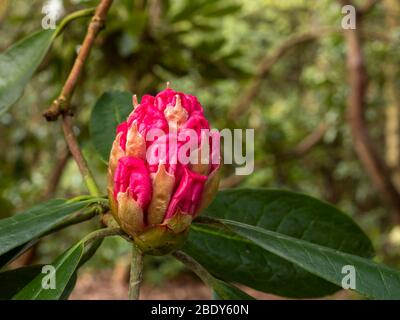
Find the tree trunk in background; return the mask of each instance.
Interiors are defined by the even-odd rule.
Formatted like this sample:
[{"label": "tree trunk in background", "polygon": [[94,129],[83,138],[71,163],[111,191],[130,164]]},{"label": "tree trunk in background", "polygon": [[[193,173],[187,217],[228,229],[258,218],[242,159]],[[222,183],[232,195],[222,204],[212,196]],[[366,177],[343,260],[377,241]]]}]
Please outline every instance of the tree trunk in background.
[{"label": "tree trunk in background", "polygon": [[381,197],[392,209],[395,214],[394,219],[397,223],[400,219],[400,196],[391,179],[390,173],[385,163],[375,148],[369,134],[365,117],[367,86],[368,81],[362,46],[362,41],[360,35],[362,27],[362,17],[361,13],[357,19],[357,29],[352,29],[344,30],[347,48],[347,70],[350,89],[348,100],[347,114],[352,133],[355,150],[367,173],[370,177]]},{"label": "tree trunk in background", "polygon": [[[398,190],[400,190],[400,138],[399,136],[400,132],[399,128],[400,122],[400,86],[397,82],[397,65],[388,63],[385,71],[386,75],[385,92],[386,104],[387,102],[386,111],[385,140],[385,150],[386,162],[390,170],[391,170],[394,182]],[[400,15],[400,4],[399,0],[384,0],[384,4],[386,15],[386,20],[387,28],[390,33],[394,32],[400,25],[399,19]]]}]

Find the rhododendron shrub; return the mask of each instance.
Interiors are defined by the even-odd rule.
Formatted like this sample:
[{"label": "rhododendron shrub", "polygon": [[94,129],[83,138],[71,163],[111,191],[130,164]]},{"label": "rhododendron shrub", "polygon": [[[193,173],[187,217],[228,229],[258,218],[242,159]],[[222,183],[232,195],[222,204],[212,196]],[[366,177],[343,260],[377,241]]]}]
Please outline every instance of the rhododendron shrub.
[{"label": "rhododendron shrub", "polygon": [[[131,245],[132,251],[129,299],[137,299],[143,266],[143,255],[171,255],[196,273],[214,292],[213,296],[222,299],[252,299],[249,295],[230,283],[238,283],[262,291],[292,298],[308,298],[329,295],[343,288],[351,289],[372,299],[400,298],[400,277],[398,271],[372,262],[373,249],[370,240],[351,218],[329,204],[305,195],[288,191],[259,188],[240,188],[218,191],[220,168],[220,137],[218,131],[212,129],[196,96],[167,88],[154,96],[144,95],[139,101],[129,92],[107,92],[100,97],[92,111],[90,126],[92,141],[100,156],[107,162],[107,190],[97,191],[87,170],[81,175],[92,195],[81,195],[68,200],[53,199],[12,217],[0,220],[0,267],[8,264],[44,236],[99,215],[103,227],[90,233],[49,264],[57,271],[56,289],[44,290],[42,285],[44,275],[40,266],[29,267],[29,278],[26,267],[0,272],[0,299],[61,299],[67,297],[73,287],[78,268],[93,255],[107,236],[121,236]],[[18,286],[3,287],[2,283],[18,283]],[[355,271],[356,278],[344,272]]]},{"label": "rhododendron shrub", "polygon": [[[66,299],[73,290],[81,266],[100,250],[104,237],[119,236],[118,246],[130,247],[129,299],[138,299],[146,255],[167,255],[182,262],[210,288],[210,297],[221,299],[253,299],[235,284],[272,294],[293,298],[313,298],[327,296],[343,289],[350,289],[365,297],[375,299],[400,299],[400,271],[372,261],[374,250],[368,237],[351,217],[332,205],[301,193],[267,188],[276,163],[286,152],[275,154],[278,149],[265,150],[271,139],[268,123],[264,125],[276,103],[269,106],[261,104],[275,99],[262,99],[253,105],[258,89],[263,89],[262,97],[278,97],[280,92],[267,93],[260,81],[263,75],[257,72],[252,82],[234,95],[226,80],[239,88],[248,75],[245,61],[237,56],[246,46],[227,45],[221,17],[239,10],[240,4],[219,0],[188,0],[172,6],[172,1],[140,1],[140,5],[127,1],[98,0],[96,8],[88,8],[81,0],[78,6],[81,10],[70,12],[76,5],[68,5],[66,16],[49,27],[50,14],[44,9],[42,28],[20,40],[0,54],[0,114],[9,113],[1,122],[7,127],[3,151],[8,164],[21,157],[20,149],[30,145],[26,152],[40,155],[34,159],[44,163],[30,167],[34,171],[47,166],[55,168],[55,176],[43,182],[43,190],[53,191],[67,159],[80,174],[82,186],[58,192],[73,196],[69,199],[51,199],[10,217],[0,219],[0,299]],[[34,116],[38,110],[43,110],[43,121],[59,121],[71,157],[50,158],[48,150],[31,150],[32,143],[24,143],[15,148],[15,134],[6,134],[19,122],[11,119],[16,115]],[[80,234],[89,227],[94,229],[52,261],[41,249],[43,265],[16,267],[12,262],[28,250],[49,240],[47,236],[90,220],[96,220],[84,228],[73,229]],[[32,193],[25,186],[14,188],[7,174],[0,177],[7,185],[0,200],[3,216],[9,216],[9,202],[22,207],[21,200],[38,193],[36,172],[25,171],[35,179]],[[200,102],[195,88],[183,93],[178,85],[153,94],[161,84],[155,81],[166,74],[187,79],[192,83],[204,85],[223,81]],[[153,96],[142,91],[140,99],[126,91],[106,91],[98,98],[91,111],[89,123],[84,123],[87,105],[97,88],[109,85],[111,79],[116,80],[116,86],[126,82],[141,90],[152,90]],[[348,50],[348,73],[366,76],[361,43],[356,50]],[[47,88],[45,92],[20,100],[25,112],[7,112],[23,94],[32,95],[32,88]],[[360,40],[361,28],[344,31],[348,49]],[[0,22],[19,10],[9,10],[15,1],[0,1]],[[369,1],[363,8],[351,5],[360,19],[380,1]],[[77,45],[67,42],[80,36],[80,32],[71,32],[71,24],[77,30],[87,30],[78,50],[69,50]],[[350,94],[362,103],[366,90],[354,84]],[[212,129],[211,115],[223,117],[225,112],[228,118],[217,122],[230,127]],[[24,90],[37,69],[41,69],[40,83]],[[293,158],[289,167],[297,174],[303,169]],[[62,236],[51,245],[68,246],[66,237]],[[289,45],[303,42],[289,40],[277,49],[278,54]],[[71,65],[71,72],[56,72],[60,65]],[[267,54],[267,71],[277,59]],[[281,111],[272,126],[289,126],[275,122],[288,113]],[[108,250],[115,256],[119,250],[107,241]],[[89,128],[90,141],[77,134]],[[60,129],[47,143],[59,142]],[[96,37],[103,27],[112,27],[100,38]],[[75,55],[75,63],[61,63]],[[252,61],[260,50],[256,49],[250,56]],[[86,62],[94,54],[89,70]],[[240,186],[220,191],[228,185]],[[42,133],[31,132],[33,136],[42,137]],[[21,167],[17,162],[9,171]],[[57,54],[47,54],[56,47]],[[86,190],[86,194],[78,194],[77,190]],[[244,128],[256,123],[256,128]],[[55,88],[61,91],[52,96]],[[34,143],[40,149],[43,143]],[[219,184],[220,174],[224,183]],[[96,44],[96,52],[90,49]]]}]

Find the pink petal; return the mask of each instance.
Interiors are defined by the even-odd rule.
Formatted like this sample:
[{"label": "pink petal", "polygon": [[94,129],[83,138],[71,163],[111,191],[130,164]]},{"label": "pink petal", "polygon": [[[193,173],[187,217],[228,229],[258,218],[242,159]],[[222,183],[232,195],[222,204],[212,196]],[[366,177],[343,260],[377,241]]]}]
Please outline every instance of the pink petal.
[{"label": "pink petal", "polygon": [[124,192],[129,191],[129,195],[143,208],[146,208],[151,199],[152,193],[152,189],[150,177],[144,161],[141,159],[127,156],[120,158],[114,176],[114,196],[116,200],[119,192]]},{"label": "pink petal", "polygon": [[204,176],[191,171],[187,167],[183,167],[183,174],[178,186],[170,202],[166,215],[167,219],[172,217],[176,213],[178,208],[183,212],[189,214],[194,214],[195,210],[196,210],[200,203],[205,183],[207,179],[207,176]]}]

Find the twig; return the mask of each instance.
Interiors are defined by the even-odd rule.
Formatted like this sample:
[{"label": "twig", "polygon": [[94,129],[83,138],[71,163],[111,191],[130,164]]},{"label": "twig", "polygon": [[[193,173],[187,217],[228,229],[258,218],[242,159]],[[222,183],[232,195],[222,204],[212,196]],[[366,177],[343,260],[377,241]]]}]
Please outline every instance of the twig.
[{"label": "twig", "polygon": [[194,272],[200,279],[203,283],[211,289],[214,289],[217,284],[218,284],[218,280],[211,275],[204,267],[191,257],[185,253],[181,251],[176,251],[172,253],[172,256],[179,260],[181,262],[188,268]]},{"label": "twig", "polygon": [[329,126],[325,123],[321,123],[315,130],[308,135],[302,140],[291,150],[287,151],[284,155],[285,158],[289,158],[302,156],[306,154],[316,145],[321,141],[325,134]]},{"label": "twig", "polygon": [[71,116],[67,115],[63,115],[63,120],[62,124],[65,138],[70,151],[74,159],[77,164],[83,179],[91,195],[96,196],[100,196],[100,192],[94,179],[91,173],[86,161],[83,156],[80,149],[74,133],[71,118]]},{"label": "twig", "polygon": [[119,228],[103,228],[105,229],[100,229],[93,232],[89,234],[84,238],[81,240],[85,245],[86,246],[90,244],[99,239],[101,239],[110,236],[115,236],[123,234],[122,230]]},{"label": "twig", "polygon": [[52,105],[44,114],[45,118],[49,121],[53,121],[57,119],[60,114],[63,114],[63,130],[69,149],[77,164],[86,185],[91,195],[99,196],[100,192],[85,160],[81,152],[73,130],[72,120],[70,114],[70,100],[82,70],[91,48],[98,33],[104,25],[105,18],[111,5],[114,0],[102,0],[97,7],[94,15],[88,27],[87,32],[73,66],[60,94],[58,98],[54,101]]},{"label": "twig", "polygon": [[58,98],[54,100],[54,101],[50,108],[44,113],[44,117],[49,121],[55,121],[61,113],[68,113],[70,106],[70,100],[77,83],[79,77],[82,71],[85,62],[90,52],[91,48],[98,33],[103,27],[106,16],[113,0],[102,0],[97,7],[94,15],[90,23],[85,37],[76,59],[68,77]]},{"label": "twig", "polygon": [[132,242],[132,254],[130,271],[129,292],[128,296],[129,300],[137,300],[139,299],[140,289],[140,284],[142,280],[143,260],[143,254]]},{"label": "twig", "polygon": [[[219,186],[219,190],[236,187],[237,186],[244,181],[250,176],[246,175],[236,175],[236,173],[234,173],[230,175],[221,180]],[[265,160],[267,159],[259,159],[261,160],[256,160],[254,163],[254,171],[256,171],[261,168],[268,165],[268,161]]]},{"label": "twig", "polygon": [[62,153],[54,167],[53,170],[50,175],[48,185],[46,190],[44,193],[43,197],[46,201],[47,200],[53,197],[61,178],[65,167],[71,155],[71,154],[68,149],[64,149]]},{"label": "twig", "polygon": [[90,16],[94,14],[96,9],[94,8],[86,8],[88,9],[84,9],[76,11],[72,13],[66,17],[62,20],[57,28],[56,32],[58,36],[70,22],[78,18],[80,18]]},{"label": "twig", "polygon": [[325,28],[317,31],[309,31],[289,38],[279,46],[278,46],[272,54],[267,54],[261,61],[255,75],[245,90],[244,93],[232,109],[232,110],[229,114],[229,119],[236,119],[241,116],[250,108],[252,101],[256,98],[262,83],[262,81],[268,74],[276,63],[288,52],[294,47],[298,45],[312,41],[329,33],[336,32],[340,32],[340,30],[336,28]]},{"label": "twig", "polygon": [[249,177],[246,175],[239,175],[233,174],[229,176],[221,180],[221,181],[219,185],[219,190],[227,189],[228,188],[232,188],[237,186]]},{"label": "twig", "polygon": [[207,285],[212,288],[212,285],[214,280],[213,278],[207,270],[191,257],[183,252],[181,251],[176,251],[172,253],[172,257],[173,256],[191,270]]}]

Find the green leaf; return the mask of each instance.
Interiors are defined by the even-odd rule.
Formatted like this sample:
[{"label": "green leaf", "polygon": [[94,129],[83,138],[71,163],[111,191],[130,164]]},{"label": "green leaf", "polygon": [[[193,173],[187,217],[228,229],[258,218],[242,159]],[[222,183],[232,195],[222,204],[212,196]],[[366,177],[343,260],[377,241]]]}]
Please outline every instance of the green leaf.
[{"label": "green leaf", "polygon": [[92,257],[101,244],[103,237],[119,235],[121,230],[118,228],[107,228],[96,230],[89,234],[80,241],[57,258],[55,262],[50,265],[54,267],[55,275],[55,288],[43,288],[43,283],[47,284],[51,284],[46,277],[50,277],[50,273],[42,273],[38,274],[17,293],[13,297],[13,299],[20,300],[67,299],[74,287],[76,282],[76,275],[77,271],[86,261]]},{"label": "green leaf", "polygon": [[5,219],[0,219],[0,255],[44,234],[63,220],[67,216],[77,211],[82,209],[92,202],[94,200],[90,200],[75,202],[69,202],[59,199],[55,199],[35,206],[24,212]]},{"label": "green leaf", "polygon": [[383,265],[377,264],[367,259],[345,253],[297,239],[281,234],[256,227],[233,221],[225,220],[220,220],[226,225],[240,235],[252,241],[266,250],[279,256],[324,279],[340,286],[344,277],[348,272],[342,272],[344,266],[350,266],[354,267],[356,276],[355,291],[370,298],[379,299],[400,299],[400,272]]},{"label": "green leaf", "polygon": [[83,266],[86,262],[92,258],[101,245],[103,241],[102,237],[101,239],[98,239],[94,240],[94,242],[90,244],[88,248],[85,245],[85,250],[80,260],[75,272],[69,281],[67,285],[64,290],[63,294],[58,298],[61,300],[67,300],[70,295],[75,287],[77,280],[77,270]]},{"label": "green leaf", "polygon": [[226,41],[226,39],[221,37],[216,38],[212,39],[207,39],[203,41],[194,48],[194,49],[199,51],[203,54],[205,55],[210,54],[216,54],[222,48]]},{"label": "green leaf", "polygon": [[174,23],[186,20],[192,20],[193,17],[203,8],[208,6],[213,5],[214,0],[189,0],[191,1],[186,1],[180,9],[171,16],[170,21],[172,23]]},{"label": "green leaf", "polygon": [[221,300],[253,300],[255,299],[235,286],[231,284],[227,283],[220,279],[218,279],[211,275],[204,267],[199,264],[196,260],[182,252],[173,252],[174,257],[183,263],[197,275],[211,290],[213,298]]},{"label": "green leaf", "polygon": [[55,288],[43,288],[42,282],[48,274],[44,273],[39,274],[12,298],[15,300],[54,300],[66,297],[64,293],[65,289],[70,290],[69,284],[74,275],[84,251],[84,242],[80,242],[72,247],[60,256],[52,265],[55,270]]},{"label": "green leaf", "polygon": [[83,266],[86,262],[92,258],[102,244],[103,242],[103,238],[99,239],[97,239],[93,241],[87,249],[85,247],[85,251],[79,263],[79,267]]},{"label": "green leaf", "polygon": [[[28,266],[6,271],[0,273],[0,300],[9,300],[22,289],[38,275],[42,272],[43,265],[35,265],[31,266]],[[77,278],[75,272],[73,276],[68,283],[60,299],[67,299],[71,293],[76,283]]]},{"label": "green leaf", "polygon": [[231,4],[233,5],[228,5],[212,7],[208,7],[204,10],[200,11],[202,15],[208,17],[219,17],[230,14],[238,12],[243,7],[239,4]]},{"label": "green leaf", "polygon": [[27,83],[43,59],[51,44],[55,34],[55,30],[41,30],[27,37],[16,43],[0,55],[0,115],[6,111],[22,94]]},{"label": "green leaf", "polygon": [[108,162],[109,155],[113,141],[115,138],[117,125],[125,120],[133,109],[132,102],[132,94],[128,92],[116,91],[111,91],[109,92],[105,92],[97,101],[91,113],[90,126],[91,139],[97,151],[105,162]]},{"label": "green leaf", "polygon": [[[69,297],[73,291],[76,285],[77,279],[77,272],[78,271],[74,272],[67,284],[63,292],[59,298],[59,300],[68,300]],[[78,268],[76,269],[79,269],[79,265]]]},{"label": "green leaf", "polygon": [[276,190],[260,188],[227,189],[219,193],[213,203],[205,210],[204,214],[211,217],[242,222],[246,224],[256,226],[328,247],[369,257],[373,256],[373,248],[370,240],[356,223],[346,214],[328,203],[304,194],[283,190]]},{"label": "green leaf", "polygon": [[211,299],[214,300],[224,300],[213,290],[212,289]]},{"label": "green leaf", "polygon": [[2,272],[0,274],[0,284],[1,282],[0,291],[0,300],[6,300],[11,299],[14,295],[28,284],[33,279],[40,273],[42,269],[42,265],[33,265],[35,266],[30,266]]},{"label": "green leaf", "polygon": [[[362,231],[350,218],[334,207],[326,203],[308,196],[287,191],[282,191],[262,189],[237,189],[220,192],[214,201],[203,213],[211,217],[233,220],[256,226],[327,247],[362,256],[368,257],[372,256],[372,247],[370,241]],[[314,275],[286,260],[233,233],[203,225],[195,224],[191,227],[188,241],[183,250],[193,257],[208,270],[219,278],[227,281],[241,283],[258,290],[283,296],[298,298],[318,297],[334,293],[340,288]]]},{"label": "green leaf", "polygon": [[[194,28],[195,29],[206,32],[213,32],[217,30],[218,28],[219,27],[213,24],[208,23],[210,22],[204,23],[203,22],[191,21],[192,25]],[[191,29],[188,29],[187,32],[191,32]]]},{"label": "green leaf", "polygon": [[213,299],[216,300],[255,300],[254,298],[246,293],[235,286],[218,279],[214,278],[212,282],[212,291]]}]

